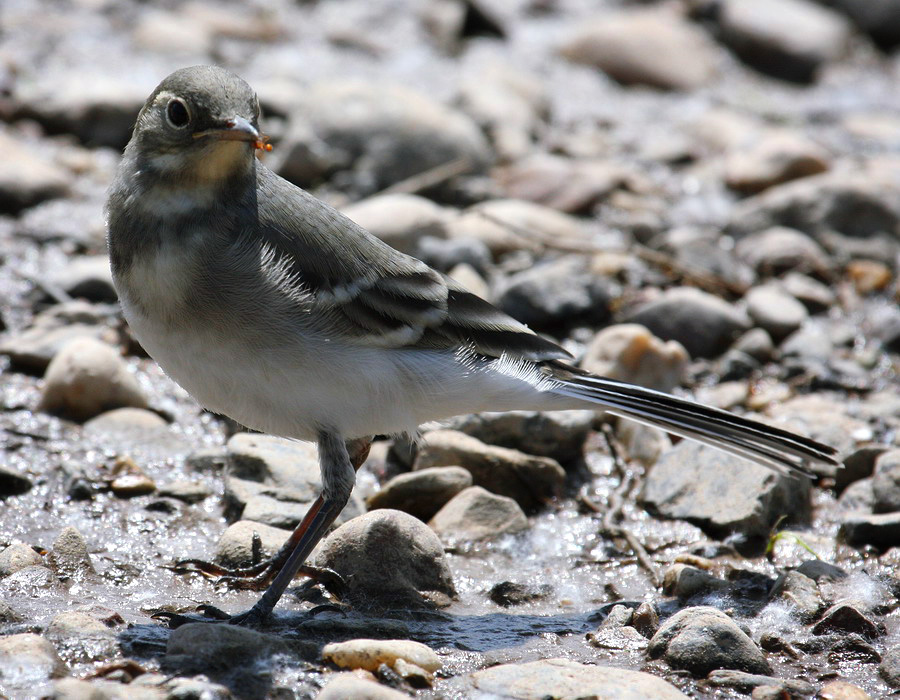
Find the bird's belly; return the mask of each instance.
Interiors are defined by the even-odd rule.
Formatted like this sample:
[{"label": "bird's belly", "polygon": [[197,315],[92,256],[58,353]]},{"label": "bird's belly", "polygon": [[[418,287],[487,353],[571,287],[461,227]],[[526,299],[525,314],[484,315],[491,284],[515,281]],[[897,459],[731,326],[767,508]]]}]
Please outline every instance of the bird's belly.
[{"label": "bird's belly", "polygon": [[125,314],[138,340],[165,372],[207,409],[228,416],[246,426],[263,432],[305,440],[315,440],[321,430],[336,431],[347,438],[414,431],[421,423],[469,412],[516,407],[499,405],[486,394],[484,377],[473,377],[470,370],[450,354],[407,353],[377,348],[337,348],[320,339],[287,347],[267,346],[264,338],[252,345],[238,333],[229,333],[196,325],[178,330],[125,305]]}]

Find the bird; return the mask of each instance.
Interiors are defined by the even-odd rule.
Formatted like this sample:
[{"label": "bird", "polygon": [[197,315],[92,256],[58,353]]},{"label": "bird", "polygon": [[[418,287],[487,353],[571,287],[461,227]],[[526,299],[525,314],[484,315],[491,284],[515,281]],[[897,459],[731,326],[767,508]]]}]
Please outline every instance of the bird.
[{"label": "bird", "polygon": [[125,318],[141,345],[166,373],[207,409],[257,431],[317,443],[323,490],[277,556],[267,566],[230,573],[253,576],[269,586],[251,609],[227,619],[234,624],[258,624],[269,618],[284,591],[298,573],[327,575],[304,562],[348,501],[358,468],[374,435],[415,435],[419,425],[463,414],[492,411],[600,408],[785,472],[837,465],[835,449],[789,431],[672,395],[593,374],[575,366],[571,354],[420,260],[395,250],[332,207],[274,173],[256,155],[268,142],[260,130],[260,101],[250,85],[234,73],[213,65],[179,68],[160,83],[144,103],[109,190],[106,211],[111,272]]}]

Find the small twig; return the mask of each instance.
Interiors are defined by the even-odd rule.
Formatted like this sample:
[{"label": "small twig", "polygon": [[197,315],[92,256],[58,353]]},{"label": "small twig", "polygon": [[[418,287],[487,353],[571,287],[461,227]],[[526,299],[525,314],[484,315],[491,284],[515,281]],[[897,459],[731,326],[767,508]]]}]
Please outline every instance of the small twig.
[{"label": "small twig", "polygon": [[373,196],[388,194],[414,194],[443,183],[470,170],[472,165],[468,158],[458,158],[413,175],[382,190]]}]

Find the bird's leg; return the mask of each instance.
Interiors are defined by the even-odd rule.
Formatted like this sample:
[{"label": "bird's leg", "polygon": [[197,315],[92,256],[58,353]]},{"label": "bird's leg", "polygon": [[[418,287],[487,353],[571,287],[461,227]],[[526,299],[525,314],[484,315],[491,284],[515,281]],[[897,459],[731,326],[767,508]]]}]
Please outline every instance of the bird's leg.
[{"label": "bird's leg", "polygon": [[318,444],[323,483],[323,492],[312,505],[307,514],[290,538],[293,549],[258,602],[248,611],[229,619],[230,624],[251,623],[264,620],[268,617],[292,580],[303,568],[304,562],[347,503],[355,481],[355,472],[368,450],[357,443],[350,446],[357,454],[355,460],[351,460],[347,445],[337,433],[324,431],[319,434]]},{"label": "bird's leg", "polygon": [[[305,517],[275,555],[255,565],[237,569],[231,569],[199,559],[183,559],[170,568],[180,574],[193,572],[202,574],[232,588],[261,591],[267,587],[283,567],[307,531],[314,516],[324,505],[324,492],[310,507]],[[339,595],[343,588],[342,578],[329,569],[324,569],[307,565],[301,563],[296,572],[317,581],[330,591]],[[346,442],[345,452],[354,473],[358,470],[369,455],[369,449],[372,445],[372,438],[357,438]],[[321,438],[319,444],[319,460],[322,466],[323,479],[325,474],[324,456]],[[343,508],[342,504],[337,513]]]}]

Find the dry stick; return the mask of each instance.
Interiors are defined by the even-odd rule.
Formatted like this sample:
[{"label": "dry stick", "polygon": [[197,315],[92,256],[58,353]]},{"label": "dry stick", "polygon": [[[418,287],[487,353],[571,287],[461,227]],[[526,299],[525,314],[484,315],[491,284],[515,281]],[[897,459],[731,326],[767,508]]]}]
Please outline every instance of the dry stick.
[{"label": "dry stick", "polygon": [[442,164],[409,177],[386,188],[372,196],[403,193],[408,194],[413,194],[445,182],[470,170],[472,165],[471,161],[467,158],[463,157]]}]

